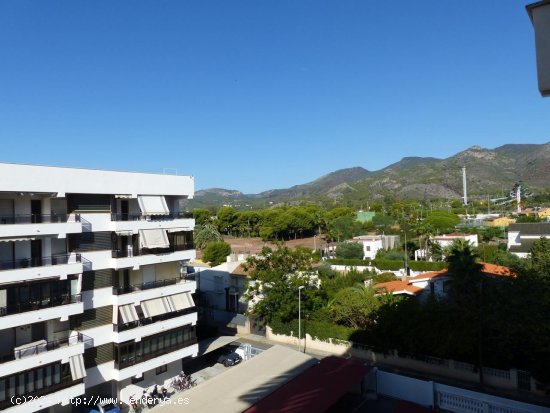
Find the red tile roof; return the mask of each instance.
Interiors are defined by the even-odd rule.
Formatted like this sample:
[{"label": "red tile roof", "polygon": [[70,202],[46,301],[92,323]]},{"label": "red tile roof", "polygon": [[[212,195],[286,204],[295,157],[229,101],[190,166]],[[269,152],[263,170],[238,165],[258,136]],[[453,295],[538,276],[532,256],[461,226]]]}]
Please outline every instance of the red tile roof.
[{"label": "red tile roof", "polygon": [[245,413],[287,413],[320,412],[325,411],[365,377],[371,369],[359,360],[338,358],[332,355],[321,360],[319,364],[309,369],[245,411]]}]

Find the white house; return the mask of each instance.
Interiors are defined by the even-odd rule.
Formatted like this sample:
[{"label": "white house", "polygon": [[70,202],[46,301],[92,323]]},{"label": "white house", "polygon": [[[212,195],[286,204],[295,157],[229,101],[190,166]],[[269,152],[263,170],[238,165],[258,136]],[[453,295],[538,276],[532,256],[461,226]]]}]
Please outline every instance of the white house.
[{"label": "white house", "polygon": [[546,238],[550,238],[550,223],[546,222],[544,223],[527,223],[511,224],[508,229],[508,234],[507,247],[510,252],[522,258],[526,258],[529,254],[534,242],[542,237]]},{"label": "white house", "polygon": [[395,248],[399,242],[399,236],[393,235],[365,235],[359,236],[353,238],[354,241],[363,244],[363,259],[374,259],[377,253],[381,248],[386,250]]},{"label": "white house", "polygon": [[[468,241],[472,247],[478,247],[479,243],[477,234],[471,234],[453,233],[451,234],[446,234],[438,236],[431,237],[430,240],[432,243],[436,243],[440,245],[442,249],[451,246],[456,239],[462,239]],[[426,248],[415,250],[415,260],[426,259],[428,256],[428,252]]]},{"label": "white house", "polygon": [[[68,404],[71,398],[85,395],[118,398],[123,402],[128,402],[128,392],[161,383],[180,372],[183,359],[196,356],[198,351],[195,335],[197,316],[192,296],[197,285],[186,269],[186,262],[195,258],[192,235],[195,221],[179,212],[180,200],[193,197],[195,180],[189,176],[137,173],[0,163],[0,337],[0,408],[8,412],[28,412],[32,411],[69,412],[75,407]],[[25,396],[27,402],[21,405],[11,405],[10,396]]]}]

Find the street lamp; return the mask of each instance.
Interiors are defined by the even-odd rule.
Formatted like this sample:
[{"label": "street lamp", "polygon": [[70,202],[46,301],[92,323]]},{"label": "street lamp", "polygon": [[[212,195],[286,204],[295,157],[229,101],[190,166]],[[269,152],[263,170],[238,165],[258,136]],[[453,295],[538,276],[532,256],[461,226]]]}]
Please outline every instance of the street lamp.
[{"label": "street lamp", "polygon": [[405,255],[404,257],[405,269],[405,273],[408,277],[409,273],[408,268],[408,261],[407,242],[407,235],[406,230],[403,230],[405,240],[404,245],[404,251]]},{"label": "street lamp", "polygon": [[305,288],[303,285],[298,287],[299,295],[299,309],[298,328],[298,351],[301,352],[301,290]]}]

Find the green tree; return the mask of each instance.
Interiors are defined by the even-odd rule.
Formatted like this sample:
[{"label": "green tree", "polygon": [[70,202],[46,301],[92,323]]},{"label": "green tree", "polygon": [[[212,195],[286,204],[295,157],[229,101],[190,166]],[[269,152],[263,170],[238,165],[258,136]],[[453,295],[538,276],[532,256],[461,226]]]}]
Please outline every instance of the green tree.
[{"label": "green tree", "polygon": [[355,242],[341,242],[336,245],[336,258],[349,259],[363,259],[363,248],[362,244]]},{"label": "green tree", "polygon": [[193,209],[192,211],[193,217],[195,220],[195,225],[202,225],[210,221],[211,217],[211,214],[209,210],[205,209]]},{"label": "green tree", "polygon": [[219,242],[223,241],[223,238],[214,224],[209,222],[207,222],[202,225],[196,226],[194,233],[194,243],[196,248],[200,249],[204,249],[208,243],[215,242]]},{"label": "green tree", "polygon": [[362,284],[354,287],[350,287],[340,290],[336,295],[329,308],[335,322],[347,326],[358,329],[365,329],[373,320],[374,313],[380,304],[372,288],[365,288]]},{"label": "green tree", "polygon": [[216,266],[226,261],[226,257],[230,255],[231,251],[231,247],[229,244],[222,241],[223,242],[212,242],[207,244],[204,250],[203,255],[203,261],[209,262],[211,266]]},{"label": "green tree", "polygon": [[238,214],[236,210],[231,207],[221,207],[216,214],[218,230],[223,233],[230,234],[236,223],[237,218]]},{"label": "green tree", "polygon": [[433,211],[425,218],[424,223],[425,225],[429,225],[438,233],[449,233],[454,231],[455,226],[459,224],[460,220],[458,216],[452,213],[444,211]]},{"label": "green tree", "polygon": [[303,248],[290,249],[279,244],[275,250],[265,246],[258,256],[250,257],[243,266],[249,271],[250,277],[246,297],[255,303],[249,309],[249,314],[267,323],[274,319],[288,322],[298,317],[298,287],[305,286],[301,293],[302,311],[310,314],[317,309],[322,307],[324,301],[316,284],[317,275],[312,271],[313,255],[311,250]]},{"label": "green tree", "polygon": [[531,268],[535,273],[537,275],[550,277],[550,239],[542,237],[540,239],[535,241],[530,251],[530,264]]}]

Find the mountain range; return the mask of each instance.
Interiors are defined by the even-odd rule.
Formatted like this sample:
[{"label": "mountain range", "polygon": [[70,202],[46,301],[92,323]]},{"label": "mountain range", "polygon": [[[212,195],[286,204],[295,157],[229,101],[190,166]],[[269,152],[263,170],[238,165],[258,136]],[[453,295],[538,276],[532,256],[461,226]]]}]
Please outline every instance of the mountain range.
[{"label": "mountain range", "polygon": [[474,146],[445,159],[426,157],[406,157],[397,162],[377,171],[370,171],[361,167],[355,167],[337,170],[308,183],[293,186],[286,189],[275,189],[256,194],[244,194],[239,191],[217,188],[196,191],[194,200],[187,201],[186,208],[218,207],[222,205],[232,205],[236,207],[257,206],[266,206],[283,203],[297,203],[303,201],[365,201],[374,200],[389,195],[399,199],[408,198],[418,199],[437,198],[459,199],[462,195],[462,167],[466,167],[468,195],[474,197],[485,198],[506,195],[517,181],[521,180],[532,192],[550,187],[550,142],[545,144],[509,144],[492,149],[488,149]]}]

